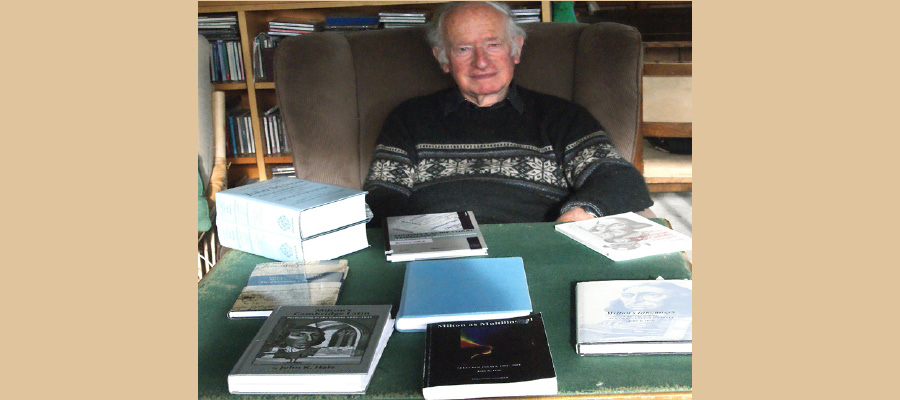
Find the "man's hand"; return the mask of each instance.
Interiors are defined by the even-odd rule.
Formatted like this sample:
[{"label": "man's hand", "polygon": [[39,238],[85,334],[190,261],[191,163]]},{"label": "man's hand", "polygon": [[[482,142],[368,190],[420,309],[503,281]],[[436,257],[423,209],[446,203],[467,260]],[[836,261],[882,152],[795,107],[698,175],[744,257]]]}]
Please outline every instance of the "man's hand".
[{"label": "man's hand", "polygon": [[591,219],[596,217],[588,213],[582,208],[577,206],[571,208],[560,216],[555,222],[570,222]]}]

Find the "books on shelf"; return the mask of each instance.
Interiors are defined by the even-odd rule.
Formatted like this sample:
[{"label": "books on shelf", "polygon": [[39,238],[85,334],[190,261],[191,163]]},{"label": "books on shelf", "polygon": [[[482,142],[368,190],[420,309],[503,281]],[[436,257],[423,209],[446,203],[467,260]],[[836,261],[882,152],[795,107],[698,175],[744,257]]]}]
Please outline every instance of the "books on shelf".
[{"label": "books on shelf", "polygon": [[300,238],[308,238],[366,220],[365,207],[365,191],[294,178],[281,177],[234,188],[216,193],[217,214],[216,222],[229,223]]},{"label": "books on shelf", "polygon": [[503,258],[469,258],[440,260],[414,261],[407,264],[397,316],[397,331],[423,331],[429,323],[511,318],[531,314],[532,306],[522,259],[517,257]]},{"label": "books on shelf", "polygon": [[658,224],[634,213],[625,213],[580,221],[555,225],[556,230],[615,261],[629,260],[654,255],[690,250],[693,242],[690,237]]},{"label": "books on shelf", "polygon": [[227,383],[229,392],[233,394],[296,394],[327,393],[363,394],[366,390],[393,329],[393,321],[390,316],[391,305],[355,305],[351,306],[280,306],[265,321],[228,376]]},{"label": "books on shelf", "polygon": [[235,108],[228,111],[226,115],[226,153],[231,156],[236,157],[242,156],[247,157],[255,155],[256,150],[251,119],[251,114],[249,110]]},{"label": "books on shelf", "polygon": [[272,155],[290,153],[290,146],[286,136],[279,106],[277,105],[262,113],[262,124],[266,147],[265,154]]},{"label": "books on shelf", "polygon": [[296,171],[294,165],[279,165],[272,167],[272,173],[273,177],[295,177],[295,173]]},{"label": "books on shelf", "polygon": [[271,20],[268,24],[268,34],[275,36],[295,36],[322,30],[324,25],[324,21],[313,19],[279,18]]},{"label": "books on shelf", "polygon": [[214,15],[208,15],[198,16],[198,32],[211,42],[218,40],[239,40],[239,34],[237,16],[233,14],[216,14]]},{"label": "books on shelf", "polygon": [[243,58],[241,50],[241,45],[239,40],[210,40],[211,49],[210,64],[211,79],[213,82],[242,81],[245,79],[243,64]]},{"label": "books on shelf", "polygon": [[379,29],[379,16],[356,14],[335,14],[333,15],[326,15],[324,30],[333,31],[352,31],[374,29]]},{"label": "books on shelf", "polygon": [[692,354],[692,280],[613,280],[604,281],[580,282],[576,284],[576,351],[582,355],[666,354]]},{"label": "books on shelf", "polygon": [[422,11],[415,11],[409,10],[405,11],[401,10],[395,10],[391,11],[387,11],[379,12],[379,20],[385,29],[396,28],[421,26],[427,22],[427,13]]},{"label": "books on shelf", "polygon": [[255,81],[261,82],[274,80],[274,54],[281,36],[272,36],[264,32],[260,32],[254,39],[252,47],[253,69]]},{"label": "books on shelf", "polygon": [[217,221],[217,228],[221,245],[227,247],[258,255],[280,261],[309,261],[333,259],[368,247],[368,243],[365,228],[365,221],[361,221],[355,224],[307,238],[302,238],[262,230],[250,227],[237,225],[232,223]]},{"label": "books on shelf", "polygon": [[494,397],[554,395],[558,393],[557,379],[541,314],[537,313],[518,318],[429,324],[427,328],[423,396],[428,400]]},{"label": "books on shelf", "polygon": [[461,257],[468,256],[487,255],[487,247],[475,217],[471,211],[461,212],[440,213],[390,217],[386,218],[386,224],[385,254],[388,261],[395,262],[428,259]]},{"label": "books on shelf", "polygon": [[281,305],[304,306],[313,306],[334,305],[337,300],[344,280],[349,270],[346,260],[331,260],[327,261],[301,262],[278,262],[257,264],[251,273],[245,286],[227,315],[230,319],[268,317],[276,307]]}]

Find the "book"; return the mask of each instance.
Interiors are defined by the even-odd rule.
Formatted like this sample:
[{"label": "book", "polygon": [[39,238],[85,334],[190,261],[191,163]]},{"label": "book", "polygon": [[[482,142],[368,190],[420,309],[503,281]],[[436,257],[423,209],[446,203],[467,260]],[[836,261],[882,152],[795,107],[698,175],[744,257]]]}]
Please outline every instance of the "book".
[{"label": "book", "polygon": [[327,15],[325,18],[326,25],[331,26],[367,25],[379,24],[379,17],[377,16],[364,15],[344,14],[339,15],[335,14],[336,15]]},{"label": "book", "polygon": [[427,259],[461,257],[466,256],[487,255],[487,247],[475,217],[471,211],[461,212],[440,213],[390,217],[386,218],[386,224],[385,254],[388,261],[394,262]]},{"label": "book", "polygon": [[338,186],[287,177],[280,177],[230,189],[216,193],[217,215],[216,222],[230,223],[304,239],[365,220],[365,191],[356,190]]},{"label": "book", "polygon": [[692,242],[690,237],[658,224],[634,213],[626,213],[555,225],[556,230],[569,237],[600,253],[613,261],[629,260],[659,254],[690,250]]},{"label": "book", "polygon": [[576,284],[576,352],[582,355],[668,354],[692,354],[692,280],[613,280],[603,281],[580,282]]},{"label": "book", "polygon": [[268,317],[275,308],[280,305],[313,306],[334,305],[338,298],[342,284],[349,270],[346,260],[328,260],[330,261],[261,263],[256,265],[251,273],[245,286],[227,315],[231,319]]},{"label": "book", "polygon": [[414,261],[407,264],[397,316],[397,331],[424,331],[429,323],[509,318],[527,315],[533,311],[522,258],[518,257],[503,258],[471,258],[440,260]]},{"label": "book", "polygon": [[428,400],[494,397],[554,395],[558,393],[557,379],[541,315],[541,313],[508,319],[429,324],[427,328],[423,396]]},{"label": "book", "polygon": [[393,321],[390,317],[391,305],[355,305],[351,306],[280,306],[268,317],[227,377],[228,391],[233,394],[296,394],[329,393],[361,394],[365,392],[393,329]]},{"label": "book", "polygon": [[220,245],[280,261],[304,261],[327,260],[339,257],[368,247],[368,240],[366,234],[364,221],[304,239],[293,236],[270,232],[217,220],[217,227]]}]

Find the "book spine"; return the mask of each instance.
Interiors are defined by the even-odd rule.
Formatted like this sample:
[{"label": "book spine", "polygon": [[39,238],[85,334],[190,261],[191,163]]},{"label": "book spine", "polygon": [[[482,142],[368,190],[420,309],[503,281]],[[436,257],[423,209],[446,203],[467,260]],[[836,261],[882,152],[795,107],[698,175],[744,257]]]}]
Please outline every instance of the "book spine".
[{"label": "book spine", "polygon": [[225,223],[217,221],[217,228],[220,242],[222,246],[247,252],[280,261],[305,261],[301,239],[259,230],[235,224]]}]

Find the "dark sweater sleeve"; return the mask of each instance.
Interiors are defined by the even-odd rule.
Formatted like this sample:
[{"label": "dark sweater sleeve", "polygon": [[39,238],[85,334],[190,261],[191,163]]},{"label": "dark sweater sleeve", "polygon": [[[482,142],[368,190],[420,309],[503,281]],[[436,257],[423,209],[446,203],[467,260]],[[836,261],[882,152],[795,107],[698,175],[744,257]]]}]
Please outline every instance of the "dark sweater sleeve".
[{"label": "dark sweater sleeve", "polygon": [[415,175],[413,154],[415,149],[407,130],[398,114],[397,110],[389,115],[377,140],[372,161],[362,189],[367,190],[366,201],[374,215],[368,226],[373,227],[381,226],[383,219],[390,216],[403,215],[414,184]]},{"label": "dark sweater sleeve", "polygon": [[653,204],[643,177],[637,169],[617,152],[601,126],[586,110],[578,109],[564,136],[564,150],[561,155],[566,178],[571,191],[570,195],[561,207],[560,215],[573,207],[578,206],[598,216],[610,215],[646,209]]}]

